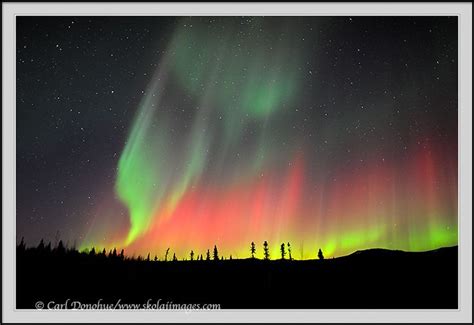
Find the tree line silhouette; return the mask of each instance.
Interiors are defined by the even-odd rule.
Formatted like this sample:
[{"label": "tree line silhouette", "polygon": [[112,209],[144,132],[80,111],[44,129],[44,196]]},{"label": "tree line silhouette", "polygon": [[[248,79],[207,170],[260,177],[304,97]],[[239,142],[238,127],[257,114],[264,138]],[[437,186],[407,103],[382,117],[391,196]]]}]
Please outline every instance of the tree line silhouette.
[{"label": "tree line silhouette", "polygon": [[[67,247],[62,240],[57,240],[57,245],[53,248],[51,242],[45,243],[44,239],[41,239],[37,247],[27,247],[23,237],[17,247],[17,253],[22,253],[26,251],[34,251],[41,255],[50,253],[54,255],[60,256],[68,254],[78,254],[87,255],[92,257],[107,258],[114,260],[123,260],[150,261],[160,261],[169,262],[168,258],[170,253],[170,247],[166,248],[164,259],[160,260],[156,254],[152,259],[149,252],[144,258],[140,255],[136,256],[126,256],[124,248],[119,251],[115,247],[107,252],[105,248],[98,250],[94,247],[89,250],[84,250],[81,252],[74,247]],[[196,254],[192,249],[189,254],[189,261],[220,261],[228,259],[219,254],[218,245],[214,245],[212,252],[212,257],[209,249],[207,249],[205,256]],[[293,260],[291,248],[289,241],[287,244],[281,242],[280,249],[280,260]],[[269,244],[265,240],[262,245],[263,249],[263,260],[271,260]],[[257,250],[255,242],[251,242],[250,247],[250,258],[257,260],[256,255]],[[316,256],[318,259],[323,260],[325,256],[320,248]],[[178,258],[174,252],[171,261],[174,262],[178,261]],[[230,260],[234,259],[230,254],[228,258]],[[187,258],[183,257],[182,260],[187,262]]]},{"label": "tree line silhouette", "polygon": [[[49,244],[42,239],[38,245],[28,247],[22,238],[17,247],[16,261],[17,265],[17,308],[34,308],[36,301],[63,301],[70,299],[88,303],[96,303],[99,298],[110,303],[116,302],[119,298],[130,303],[142,303],[144,298],[166,299],[181,303],[220,303],[222,308],[400,308],[457,308],[457,247],[425,252],[409,252],[375,249],[360,251],[341,257],[325,259],[322,249],[316,250],[315,258],[310,260],[294,260],[294,247],[289,243],[279,243],[278,249],[272,249],[268,241],[258,245],[254,242],[249,243],[248,257],[223,256],[216,244],[201,253],[194,249],[179,257],[169,246],[160,258],[152,253],[132,257],[123,249],[113,248],[109,250],[94,247],[86,251],[77,249],[60,240]],[[319,292],[309,299],[305,293]]]}]

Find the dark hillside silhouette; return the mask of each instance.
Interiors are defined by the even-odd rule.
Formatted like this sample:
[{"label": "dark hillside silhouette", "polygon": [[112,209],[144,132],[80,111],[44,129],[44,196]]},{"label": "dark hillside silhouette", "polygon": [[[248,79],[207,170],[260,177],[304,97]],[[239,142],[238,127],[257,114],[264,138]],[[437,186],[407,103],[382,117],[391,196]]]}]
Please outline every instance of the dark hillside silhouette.
[{"label": "dark hillside silhouette", "polygon": [[114,303],[119,299],[124,303],[142,303],[150,299],[182,303],[218,303],[223,308],[270,309],[277,308],[457,308],[457,246],[418,253],[377,249],[359,251],[344,257],[323,259],[322,250],[318,252],[318,259],[301,261],[288,258],[283,261],[285,244],[281,244],[282,259],[270,260],[268,242],[264,247],[265,261],[255,258],[251,249],[249,259],[221,258],[215,246],[212,261],[208,249],[205,260],[196,258],[192,250],[191,259],[180,261],[174,252],[172,261],[156,260],[139,256],[135,258],[125,257],[123,249],[118,256],[115,249],[107,255],[103,249],[99,254],[94,247],[87,253],[67,248],[61,241],[54,249],[48,249],[42,240],[37,247],[27,248],[22,240],[17,247],[17,309],[33,308],[36,301],[53,301],[60,302],[69,299],[86,303],[96,303],[99,298],[105,303]]}]

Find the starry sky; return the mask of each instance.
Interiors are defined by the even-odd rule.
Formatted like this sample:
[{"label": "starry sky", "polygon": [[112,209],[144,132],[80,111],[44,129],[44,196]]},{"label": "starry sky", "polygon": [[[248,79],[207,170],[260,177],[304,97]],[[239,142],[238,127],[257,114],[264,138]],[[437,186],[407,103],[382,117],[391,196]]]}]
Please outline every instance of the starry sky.
[{"label": "starry sky", "polygon": [[119,247],[130,255],[154,253],[161,257],[168,248],[179,256],[186,256],[192,248],[198,255],[217,244],[222,254],[248,258],[250,242],[257,243],[257,257],[262,256],[261,243],[269,241],[271,257],[279,256],[280,243],[291,242],[294,258],[315,258],[319,247],[329,257],[347,254],[359,249],[378,247],[416,251],[457,244],[457,17],[84,17],[17,17],[17,236],[34,245],[42,238],[53,243],[59,238],[78,249]]}]

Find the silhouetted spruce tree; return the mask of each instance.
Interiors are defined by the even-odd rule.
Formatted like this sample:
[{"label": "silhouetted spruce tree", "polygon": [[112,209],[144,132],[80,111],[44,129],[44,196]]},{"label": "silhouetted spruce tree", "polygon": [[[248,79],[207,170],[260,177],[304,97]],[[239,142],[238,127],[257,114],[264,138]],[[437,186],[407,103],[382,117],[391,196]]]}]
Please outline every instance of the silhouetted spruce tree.
[{"label": "silhouetted spruce tree", "polygon": [[119,258],[122,260],[124,260],[124,249],[121,249],[121,251],[119,255]]},{"label": "silhouetted spruce tree", "polygon": [[[57,248],[56,246],[56,251],[58,255],[64,255],[66,251],[63,243],[61,239],[58,243]],[[105,248],[104,251],[105,253]]]},{"label": "silhouetted spruce tree", "polygon": [[203,261],[203,255],[201,253],[200,257],[200,261]]},{"label": "silhouetted spruce tree", "polygon": [[251,257],[254,258],[255,258],[256,249],[254,241],[253,243],[252,241],[250,250],[251,252]]},{"label": "silhouetted spruce tree", "polygon": [[148,253],[147,256],[146,261],[150,261],[150,253]]},{"label": "silhouetted spruce tree", "polygon": [[177,258],[174,252],[173,254],[173,259],[171,260],[176,261],[177,261]]},{"label": "silhouetted spruce tree", "polygon": [[112,258],[115,259],[117,258],[117,251],[115,247],[114,248],[112,252]]},{"label": "silhouetted spruce tree", "polygon": [[155,253],[154,260],[155,262],[158,261],[158,258],[156,254]]},{"label": "silhouetted spruce tree", "polygon": [[164,261],[166,262],[167,261],[170,248],[167,248],[166,252],[165,253],[165,257]]},{"label": "silhouetted spruce tree", "polygon": [[40,252],[44,251],[45,245],[44,246],[44,241],[45,240],[41,239],[39,244],[37,248],[39,252],[40,250]]},{"label": "silhouetted spruce tree", "polygon": [[25,251],[26,250],[26,246],[24,241],[24,237],[22,237],[20,242],[18,246],[17,247],[17,252],[21,253]]},{"label": "silhouetted spruce tree", "polygon": [[60,239],[60,233],[58,229],[55,235],[55,247],[59,246],[58,245],[58,243]]},{"label": "silhouetted spruce tree", "polygon": [[321,261],[322,259],[323,261],[324,257],[323,253],[321,249],[319,249],[318,253],[318,257]]},{"label": "silhouetted spruce tree", "polygon": [[49,253],[52,251],[52,246],[51,241],[49,241],[45,248],[46,252]]},{"label": "silhouetted spruce tree", "polygon": [[232,255],[230,255],[229,259],[232,260]]},{"label": "silhouetted spruce tree", "polygon": [[285,249],[285,245],[286,244],[282,243],[280,248],[281,254],[281,258],[282,260],[285,259],[286,253]]},{"label": "silhouetted spruce tree", "polygon": [[289,258],[290,262],[292,260],[291,247],[289,242],[288,241],[287,246]]},{"label": "silhouetted spruce tree", "polygon": [[210,259],[210,250],[208,249],[206,253],[206,261],[210,261],[211,257]]},{"label": "silhouetted spruce tree", "polygon": [[92,248],[89,253],[90,256],[95,256],[96,254],[95,247],[92,247]]},{"label": "silhouetted spruce tree", "polygon": [[264,241],[263,245],[264,251],[264,260],[269,260],[270,256],[269,252],[268,243],[267,241]]},{"label": "silhouetted spruce tree", "polygon": [[190,255],[190,260],[193,261],[194,259],[194,254],[193,250],[191,250]]},{"label": "silhouetted spruce tree", "polygon": [[215,244],[213,251],[213,259],[215,260],[219,260],[218,250],[216,245]]},{"label": "silhouetted spruce tree", "polygon": [[72,251],[77,251],[76,246],[77,248],[77,241],[75,240],[74,239],[72,247],[69,249]]},{"label": "silhouetted spruce tree", "polygon": [[77,248],[75,241],[73,245],[70,249],[69,252],[70,256],[75,256],[76,258],[80,256],[81,254],[81,253]]}]

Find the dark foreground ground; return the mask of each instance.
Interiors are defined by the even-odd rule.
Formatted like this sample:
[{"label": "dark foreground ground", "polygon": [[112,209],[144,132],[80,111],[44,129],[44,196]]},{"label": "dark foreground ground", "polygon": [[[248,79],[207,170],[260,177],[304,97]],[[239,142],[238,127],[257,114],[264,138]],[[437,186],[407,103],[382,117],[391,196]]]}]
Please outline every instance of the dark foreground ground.
[{"label": "dark foreground ground", "polygon": [[33,309],[37,301],[47,302],[64,303],[68,299],[84,304],[109,303],[155,303],[160,299],[160,305],[168,303],[183,304],[220,304],[221,308],[269,309],[282,308],[288,309],[353,308],[388,309],[397,308],[440,308],[447,309],[458,308],[458,247],[449,247],[427,252],[414,253],[376,249],[357,252],[348,256],[325,260],[293,261],[265,261],[248,259],[244,260],[163,262],[126,260],[81,254],[77,252],[58,253],[53,251],[38,253],[37,248],[17,251],[17,309]]}]

